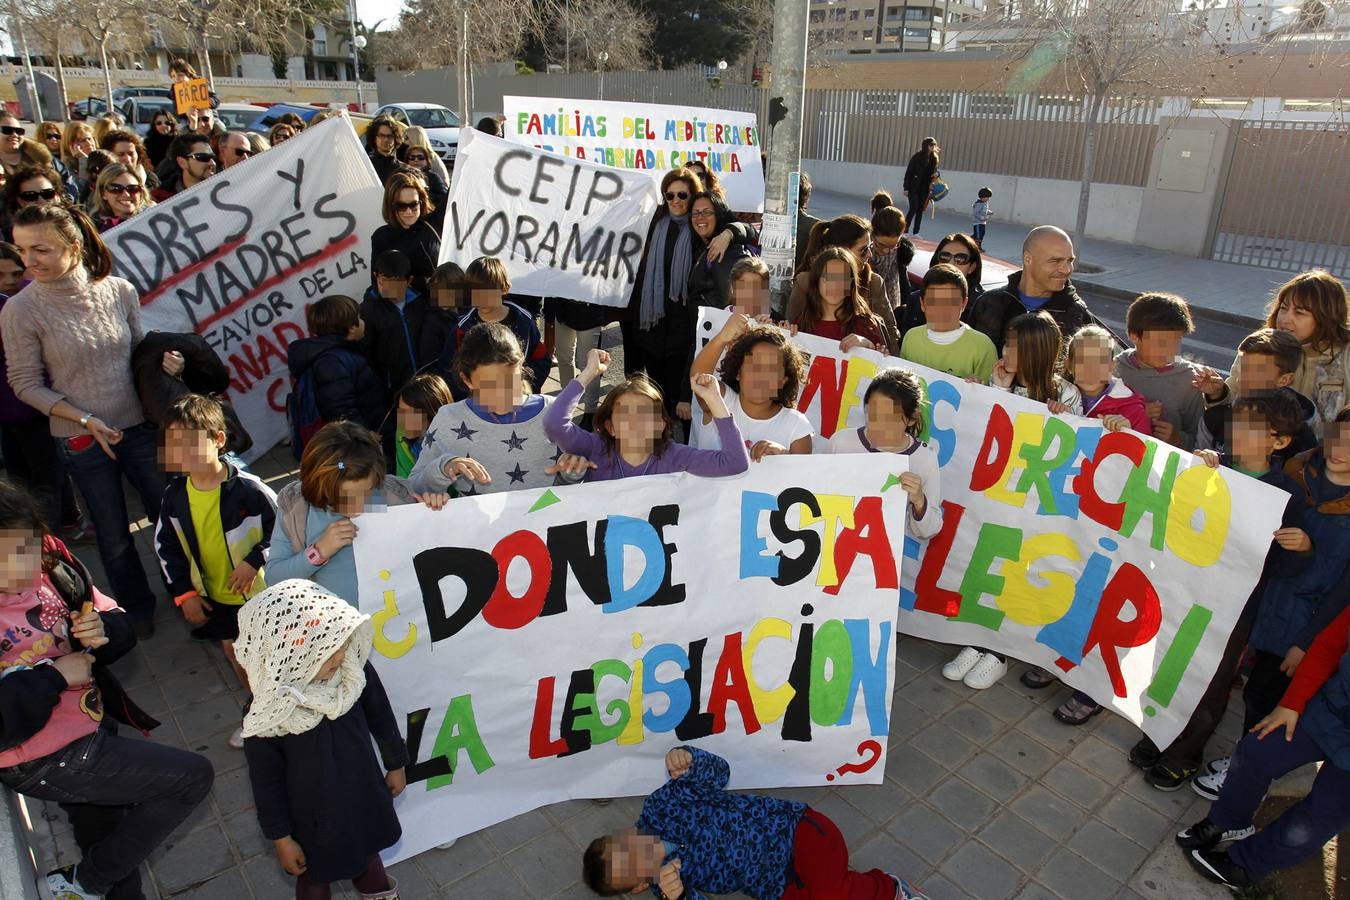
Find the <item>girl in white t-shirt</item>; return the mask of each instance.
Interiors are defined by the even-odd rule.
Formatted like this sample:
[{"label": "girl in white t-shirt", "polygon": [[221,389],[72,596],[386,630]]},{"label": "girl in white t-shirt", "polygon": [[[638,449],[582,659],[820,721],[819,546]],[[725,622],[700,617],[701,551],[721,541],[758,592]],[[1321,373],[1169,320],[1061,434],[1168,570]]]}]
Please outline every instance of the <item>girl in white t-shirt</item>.
[{"label": "girl in white t-shirt", "polygon": [[[690,375],[712,374],[715,368],[726,404],[744,439],[752,461],[779,454],[810,454],[815,431],[805,416],[794,408],[797,396],[805,377],[805,364],[801,353],[780,329],[756,325],[754,320],[733,310],[725,325],[694,359]],[[703,449],[720,449],[720,441],[707,409],[702,409],[694,417],[691,445]]]},{"label": "girl in white t-shirt", "polygon": [[840,429],[830,438],[829,449],[830,453],[888,452],[907,456],[909,469],[900,476],[900,485],[909,497],[906,525],[908,531],[916,538],[925,539],[936,535],[942,527],[942,501],[937,457],[931,448],[917,438],[921,430],[922,383],[914,373],[900,368],[887,368],[876,373],[864,396],[867,424],[861,427]]}]

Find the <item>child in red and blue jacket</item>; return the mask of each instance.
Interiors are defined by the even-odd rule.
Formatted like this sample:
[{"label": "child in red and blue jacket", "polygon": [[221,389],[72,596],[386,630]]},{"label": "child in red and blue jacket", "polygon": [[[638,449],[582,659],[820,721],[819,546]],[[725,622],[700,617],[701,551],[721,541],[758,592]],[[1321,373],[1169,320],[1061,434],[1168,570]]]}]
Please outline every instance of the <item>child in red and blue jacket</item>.
[{"label": "child in red and blue jacket", "polygon": [[665,759],[670,780],[647,798],[635,827],[595,839],[583,854],[583,880],[602,897],[636,892],[649,887],[654,895],[665,900],[702,900],[705,892],[716,894],[742,893],[764,900],[806,900],[845,897],[855,900],[921,900],[924,896],[899,878],[877,869],[862,873],[848,869],[848,852],[837,826],[825,816],[800,802],[727,792],[730,768],[723,758],[690,746],[671,749]]}]

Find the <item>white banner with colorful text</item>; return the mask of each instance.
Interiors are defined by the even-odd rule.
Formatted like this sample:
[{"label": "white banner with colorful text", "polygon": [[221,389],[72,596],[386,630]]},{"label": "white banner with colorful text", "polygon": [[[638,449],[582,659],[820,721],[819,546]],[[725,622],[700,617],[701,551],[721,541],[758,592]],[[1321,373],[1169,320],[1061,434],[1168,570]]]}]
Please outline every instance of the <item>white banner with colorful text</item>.
[{"label": "white banner with colorful text", "polygon": [[904,518],[903,459],[877,456],[842,469],[805,457],[779,457],[740,476],[712,479],[680,474],[461,498],[437,513],[418,504],[362,516],[355,548],[362,611],[374,617],[376,666],[405,732],[411,756],[408,791],[397,801],[404,839],[387,855],[394,861],[538,807],[567,799],[645,794],[665,781],[662,758],[674,746],[691,742],[729,759],[733,789],[880,782],[883,776],[895,655],[894,632]]},{"label": "white banner with colorful text", "polygon": [[[1229,469],[1211,469],[1192,455],[1134,432],[1106,433],[1097,419],[1051,415],[1043,404],[870,351],[839,352],[838,342],[800,334],[793,341],[810,356],[798,406],[826,440],[838,430],[866,425],[865,392],[878,368],[897,365],[912,370],[925,382],[924,439],[938,454],[945,521],[941,533],[923,543],[906,536],[904,586],[899,596],[901,633],[995,650],[1041,666],[1141,727],[1162,748],[1183,729],[1217,666],[1228,636],[1256,582],[1288,496],[1284,492]],[[724,324],[728,312],[704,308],[698,326],[700,346]]]},{"label": "white banner with colorful text", "polygon": [[232,378],[228,396],[255,442],[249,458],[262,455],[286,435],[285,402],[290,389],[286,352],[290,342],[307,336],[303,306],[330,294],[345,294],[359,300],[371,282],[367,257],[371,233],[379,226],[383,192],[372,167],[348,120],[331,119],[262,154],[241,162],[143,212],[103,235],[114,260],[114,273],[129,280],[140,294],[144,329],[201,334],[227,364]]},{"label": "white banner with colorful text", "polygon": [[507,96],[503,98],[506,139],[573,157],[582,158],[618,168],[641,171],[658,183],[669,170],[701,160],[722,184],[729,207],[740,212],[759,212],[764,208],[764,177],[757,114],[732,110],[613,101]]},{"label": "white banner with colorful text", "polygon": [[645,177],[495,138],[472,129],[462,129],[442,233],[439,263],[454,262],[464,268],[481,256],[496,256],[507,266],[513,293],[579,300],[611,307],[627,306],[642,260],[647,233],[658,204],[657,186]]}]

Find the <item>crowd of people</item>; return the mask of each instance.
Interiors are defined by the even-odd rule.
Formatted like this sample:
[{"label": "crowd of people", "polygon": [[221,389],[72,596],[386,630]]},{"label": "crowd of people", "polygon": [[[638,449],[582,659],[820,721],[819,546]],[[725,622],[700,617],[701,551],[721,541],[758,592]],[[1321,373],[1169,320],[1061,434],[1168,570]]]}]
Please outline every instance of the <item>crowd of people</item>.
[{"label": "crowd of people", "polygon": [[[1008,283],[985,289],[981,246],[991,195],[982,189],[972,210],[972,231],[942,236],[919,285],[908,276],[919,220],[937,174],[937,144],[927,142],[906,173],[909,215],[878,191],[869,214],[811,218],[809,177],[801,176],[799,257],[786,304],[774,305],[756,231],[727,206],[717,174],[698,162],[667,172],[627,309],[514,293],[506,264],[494,256],[440,265],[440,229],[450,177],[423,133],[384,116],[371,121],[364,142],[383,187],[382,224],[370,237],[371,283],[363,296],[323,295],[304,308],[309,335],[288,346],[290,439],[300,476],[276,494],[239,459],[251,440],[225,397],[229,372],[200,336],[144,333],[136,289],[115,275],[101,232],[301,132],[307,123],[283,116],[267,136],[227,132],[204,110],[185,122],[159,117],[145,142],[112,119],[26,127],[0,114],[0,158],[6,177],[0,268],[0,437],[10,481],[0,483],[0,619],[0,783],[68,810],[83,859],[48,876],[58,898],[141,898],[139,865],[207,794],[213,771],[201,755],[119,736],[118,727],[152,725],[116,682],[110,664],[152,633],[159,595],[168,594],[198,639],[218,642],[251,700],[229,744],[246,754],[260,825],[301,898],[328,898],[333,882],[351,880],[364,898],[398,896],[378,857],[401,833],[392,801],[406,785],[407,750],[370,657],[371,623],[359,611],[353,543],[365,509],[418,502],[451,518],[455,497],[680,472],[709,477],[736,475],[776,454],[892,453],[905,455],[906,531],[922,541],[942,530],[944,473],[922,434],[923,384],[905,361],[1045,404],[1050,414],[1095,417],[1108,432],[1130,428],[1290,493],[1258,582],[1187,729],[1167,748],[1142,738],[1128,756],[1157,790],[1191,787],[1215,802],[1208,816],[1176,836],[1198,869],[1217,882],[1240,887],[1308,856],[1350,823],[1341,792],[1350,787],[1350,569],[1350,311],[1342,282],[1320,270],[1294,276],[1272,298],[1266,323],[1241,342],[1227,378],[1180,355],[1194,321],[1183,297],[1146,291],[1129,304],[1124,347],[1073,288],[1074,243],[1056,226],[1032,228]],[[585,882],[604,896],[648,888],[669,899],[742,890],[760,897],[922,897],[891,873],[852,871],[837,827],[805,804],[726,794],[727,764],[694,746],[667,755],[669,783],[649,798],[635,830],[598,838],[584,854]],[[896,357],[865,389],[865,423],[822,440],[797,407],[807,365],[800,334]],[[1259,833],[1251,819],[1272,778],[1313,759],[1324,762],[1311,793]],[[942,670],[944,677],[982,691],[1008,673],[1004,656],[966,646]],[[1240,670],[1247,734],[1230,758],[1204,759]],[[159,578],[147,576],[133,543],[125,483],[154,525]],[[607,390],[602,330],[618,322],[625,370]],[[1084,725],[1103,708],[1078,692],[1053,713],[1066,727]],[[67,547],[93,534],[106,579],[106,594]],[[694,331],[701,306],[730,310],[725,325],[697,352]],[[1033,668],[1020,679],[1031,690],[1055,684],[1054,674]],[[544,392],[556,365],[561,392]]]}]

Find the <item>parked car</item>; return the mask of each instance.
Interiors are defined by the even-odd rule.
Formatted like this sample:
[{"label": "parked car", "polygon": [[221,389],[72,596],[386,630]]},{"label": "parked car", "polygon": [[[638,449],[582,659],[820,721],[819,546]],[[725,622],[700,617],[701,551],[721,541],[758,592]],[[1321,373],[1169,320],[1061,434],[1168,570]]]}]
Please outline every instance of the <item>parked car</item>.
[{"label": "parked car", "polygon": [[266,107],[252,104],[240,103],[222,103],[216,108],[215,115],[228,131],[248,131],[251,123],[268,110]]},{"label": "parked car", "polygon": [[[277,103],[266,107],[258,117],[248,124],[246,130],[258,132],[265,135],[278,120],[286,113],[295,113],[307,126],[314,117],[327,109],[314,106]],[[372,119],[369,115],[347,111],[347,115],[357,136],[362,136]]]},{"label": "parked car", "polygon": [[[172,100],[172,90],[166,87],[135,86],[114,88],[112,92],[113,107],[120,111],[126,100],[135,97],[157,97]],[[72,119],[81,120],[101,117],[107,111],[106,97],[92,95],[70,105],[70,115]]]},{"label": "parked car", "polygon": [[420,126],[426,130],[431,148],[448,166],[452,166],[456,157],[459,134],[461,123],[459,117],[447,107],[429,103],[408,102],[383,105],[376,111],[375,116],[386,115],[407,126]]},{"label": "parked car", "polygon": [[175,105],[172,99],[159,96],[133,96],[125,100],[117,109],[126,121],[128,128],[132,128],[142,137],[146,136],[156,115],[166,113],[171,116],[175,116]]}]

